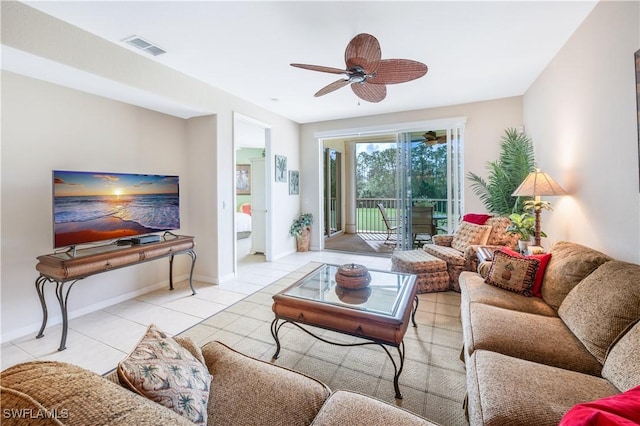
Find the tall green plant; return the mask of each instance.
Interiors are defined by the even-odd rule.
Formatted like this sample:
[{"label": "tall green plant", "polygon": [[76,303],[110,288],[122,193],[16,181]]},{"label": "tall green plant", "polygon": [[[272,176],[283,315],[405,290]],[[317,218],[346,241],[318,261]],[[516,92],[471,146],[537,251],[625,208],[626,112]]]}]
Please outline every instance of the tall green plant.
[{"label": "tall green plant", "polygon": [[535,161],[532,141],[528,136],[514,128],[507,128],[501,140],[501,148],[499,160],[487,163],[488,174],[486,181],[477,174],[470,172],[466,176],[471,182],[471,189],[478,195],[488,212],[502,216],[508,216],[512,213],[522,213],[524,209],[522,197],[516,197],[510,196],[524,180],[530,172],[534,171]]}]

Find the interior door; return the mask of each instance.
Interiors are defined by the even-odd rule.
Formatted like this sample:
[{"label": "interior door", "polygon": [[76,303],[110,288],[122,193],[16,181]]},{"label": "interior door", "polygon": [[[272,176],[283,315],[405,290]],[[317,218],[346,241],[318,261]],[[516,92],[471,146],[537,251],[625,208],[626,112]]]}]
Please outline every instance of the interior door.
[{"label": "interior door", "polygon": [[251,187],[252,191],[251,198],[251,216],[252,220],[251,243],[251,254],[260,253],[266,254],[266,216],[267,212],[266,205],[266,179],[265,158],[251,159]]}]

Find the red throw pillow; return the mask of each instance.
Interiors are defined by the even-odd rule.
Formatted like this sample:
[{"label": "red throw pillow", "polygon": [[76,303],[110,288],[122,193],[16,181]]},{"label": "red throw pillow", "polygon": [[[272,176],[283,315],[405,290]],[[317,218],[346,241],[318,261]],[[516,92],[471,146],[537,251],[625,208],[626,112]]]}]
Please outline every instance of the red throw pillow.
[{"label": "red throw pillow", "polygon": [[476,214],[470,213],[472,214],[465,214],[463,217],[463,221],[471,223],[480,225],[484,225],[488,219],[492,217],[491,215],[483,214]]},{"label": "red throw pillow", "polygon": [[567,412],[560,421],[559,426],[635,426],[640,425],[640,385],[623,393],[593,401],[576,405]]},{"label": "red throw pillow", "polygon": [[534,282],[533,286],[531,290],[533,296],[540,298],[542,298],[541,292],[541,288],[543,281],[546,268],[549,261],[551,257],[551,253],[543,253],[541,254],[524,256],[517,252],[505,247],[500,250],[512,256],[517,256],[528,259],[539,259],[539,265]]}]

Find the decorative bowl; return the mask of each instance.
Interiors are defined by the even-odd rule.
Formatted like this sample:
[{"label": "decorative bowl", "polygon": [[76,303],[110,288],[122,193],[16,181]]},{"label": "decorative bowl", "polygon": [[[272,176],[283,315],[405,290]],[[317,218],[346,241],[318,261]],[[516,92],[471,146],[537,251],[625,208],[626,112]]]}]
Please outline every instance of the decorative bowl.
[{"label": "decorative bowl", "polygon": [[371,280],[371,276],[365,266],[353,263],[340,266],[335,275],[336,285],[347,289],[360,289],[368,286]]}]

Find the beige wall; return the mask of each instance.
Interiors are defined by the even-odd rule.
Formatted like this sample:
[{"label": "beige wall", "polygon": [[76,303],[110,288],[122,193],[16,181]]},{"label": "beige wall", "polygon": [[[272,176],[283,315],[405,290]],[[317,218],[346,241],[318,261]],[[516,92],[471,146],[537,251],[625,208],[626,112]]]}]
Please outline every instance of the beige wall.
[{"label": "beige wall", "polygon": [[[198,256],[195,273],[197,278],[209,282],[220,282],[234,277],[233,252],[234,184],[233,113],[237,112],[268,125],[273,135],[271,152],[289,157],[289,168],[299,169],[299,125],[162,65],[157,62],[81,30],[17,2],[2,2],[2,45],[94,75],[99,80],[151,93],[158,99],[182,106],[195,117],[185,120],[9,73],[2,72],[2,341],[37,331],[41,314],[33,283],[35,279],[35,256],[51,251],[50,174],[53,166],[62,168],[139,171],[175,173],[181,176],[185,230],[196,237]],[[94,277],[76,286],[69,307],[73,316],[131,297],[151,285],[163,285],[167,267],[159,261]],[[272,203],[279,208],[268,225],[274,235],[273,258],[295,251],[295,240],[288,235],[289,225],[299,210],[300,196],[288,196],[288,185],[272,183]],[[59,322],[58,311],[51,309],[50,325]],[[27,212],[7,207],[22,205],[29,207]],[[273,166],[273,156],[266,161]]]},{"label": "beige wall", "polygon": [[524,97],[524,114],[526,131],[534,140],[539,167],[548,172],[571,194],[567,197],[549,198],[555,211],[543,213],[543,228],[550,237],[542,242],[547,246],[558,240],[569,240],[596,248],[614,257],[636,263],[640,261],[640,224],[638,158],[638,138],[636,116],[634,53],[640,46],[640,3],[604,1],[599,3],[588,17],[526,93]]},{"label": "beige wall", "polygon": [[[184,120],[13,74],[2,72],[2,153],[1,164],[2,226],[1,277],[2,292],[1,305],[2,337],[14,337],[37,330],[42,314],[34,286],[36,257],[53,251],[52,226],[52,169],[109,172],[124,172],[180,175],[182,233],[189,234],[193,232],[189,212],[192,175],[188,166],[186,143],[187,127]],[[69,309],[75,315],[100,307],[104,304],[126,299],[155,287],[168,285],[167,263],[157,261],[96,276],[76,284],[69,299]],[[60,315],[53,285],[46,286],[51,325],[60,322]],[[176,277],[187,277],[188,257],[176,257]]]},{"label": "beige wall", "polygon": [[[306,124],[301,126],[301,152],[304,169],[301,178],[301,191],[310,194],[302,199],[302,210],[307,211],[321,211],[321,163],[318,159],[320,154],[319,144],[313,135],[317,133],[336,130],[372,127],[389,125],[390,129],[395,124],[444,119],[458,117],[466,117],[464,144],[464,169],[486,177],[486,162],[496,160],[499,154],[499,142],[506,128],[522,126],[522,97],[512,97],[502,99],[445,107],[374,116]],[[464,200],[465,210],[469,212],[481,212],[485,210],[479,199],[469,188],[466,178]],[[319,247],[321,230],[313,228],[312,246]]]}]

